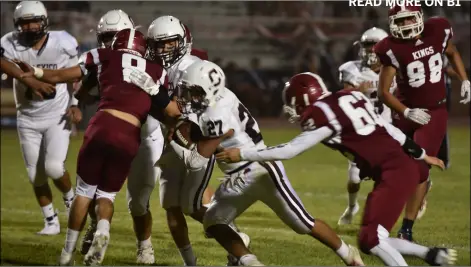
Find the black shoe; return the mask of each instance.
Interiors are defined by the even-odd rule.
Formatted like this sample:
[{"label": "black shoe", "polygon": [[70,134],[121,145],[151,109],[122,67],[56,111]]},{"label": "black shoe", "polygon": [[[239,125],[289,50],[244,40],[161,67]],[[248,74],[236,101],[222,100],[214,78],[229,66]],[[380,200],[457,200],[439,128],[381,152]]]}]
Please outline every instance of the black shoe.
[{"label": "black shoe", "polygon": [[399,230],[397,237],[401,239],[407,240],[411,242],[415,242],[413,240],[413,234],[411,229],[403,229]]},{"label": "black shoe", "polygon": [[425,262],[432,266],[453,265],[457,258],[457,253],[455,250],[451,249],[435,247],[434,248],[430,248],[425,258]]}]

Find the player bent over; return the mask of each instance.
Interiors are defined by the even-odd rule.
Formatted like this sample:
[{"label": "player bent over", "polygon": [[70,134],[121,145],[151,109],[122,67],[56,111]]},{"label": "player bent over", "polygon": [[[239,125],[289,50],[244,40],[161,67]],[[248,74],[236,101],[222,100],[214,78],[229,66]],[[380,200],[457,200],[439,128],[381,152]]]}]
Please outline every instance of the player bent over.
[{"label": "player bent over", "polygon": [[[302,234],[307,234],[319,240],[335,251],[347,265],[363,265],[359,252],[356,248],[345,244],[329,226],[320,220],[315,220],[305,209],[301,201],[290,184],[281,162],[258,162],[248,161],[228,164],[222,161],[218,161],[218,165],[226,175],[225,181],[219,186],[204,217],[204,229],[219,242],[231,255],[229,259],[231,264],[252,265],[262,265],[250,251],[244,241],[229,225],[236,218],[257,201],[261,201],[273,210],[282,221],[297,233]],[[197,122],[200,128],[203,139],[198,142],[195,149],[189,150],[172,141],[169,143],[189,168],[196,169],[203,167],[209,160],[218,147],[227,148],[236,147],[262,149],[266,147],[257,123],[245,107],[232,92],[225,87],[225,76],[221,68],[212,62],[203,61],[192,64],[183,74],[180,90],[184,102],[182,106],[186,107],[191,106],[191,112],[198,114]]]},{"label": "player bent over", "polygon": [[[456,259],[456,250],[444,248],[429,248],[400,239],[389,237],[389,233],[399,217],[404,206],[415,190],[421,179],[426,181],[426,177],[421,177],[416,162],[403,151],[402,145],[415,159],[422,159],[426,163],[444,168],[443,162],[436,158],[427,156],[421,148],[399,130],[381,118],[370,101],[364,94],[354,91],[342,91],[332,94],[328,91],[320,77],[312,73],[302,73],[291,77],[283,93],[283,100],[291,109],[291,114],[300,121],[303,132],[288,143],[262,149],[252,148],[230,149],[217,155],[217,159],[226,159],[231,162],[284,160],[292,158],[321,142],[332,149],[337,150],[355,162],[360,170],[360,177],[371,177],[375,182],[373,190],[368,194],[359,235],[359,246],[363,252],[376,255],[388,266],[406,266],[407,264],[401,254],[417,256],[432,265],[451,265]],[[272,172],[277,171],[276,165],[272,165]]]},{"label": "player bent over", "polygon": [[[432,17],[424,22],[423,13],[421,7],[407,4],[402,6],[397,5],[390,8],[389,13],[389,24],[391,35],[379,42],[374,49],[382,64],[380,73],[378,90],[380,99],[393,110],[393,124],[400,129],[426,150],[429,155],[437,156],[443,139],[446,133],[448,114],[446,107],[446,90],[443,69],[443,59],[446,55],[462,81],[461,90],[461,95],[464,99],[460,102],[464,104],[469,103],[471,98],[470,85],[461,57],[452,41],[453,31],[451,26],[447,19],[439,17]],[[430,183],[424,182],[419,185],[419,189],[407,205],[402,226],[397,236],[413,241],[412,232],[412,227],[425,198]],[[397,98],[387,90],[395,76],[397,80]],[[421,174],[429,177],[429,166],[423,163],[419,165]]]},{"label": "player bent over", "polygon": [[[34,193],[43,213],[44,219],[44,228],[37,234],[46,235],[55,235],[60,233],[60,224],[52,203],[52,195],[47,178],[51,177],[55,185],[63,195],[67,215],[74,196],[69,174],[64,165],[68,150],[70,139],[70,124],[80,122],[82,114],[76,105],[77,101],[68,90],[66,83],[60,83],[51,88],[25,77],[21,79],[14,79],[13,86],[17,111],[17,124],[19,139],[28,177],[33,187]],[[22,60],[34,65],[54,69],[61,69],[77,64],[77,53],[78,45],[76,39],[65,31],[48,31],[48,13],[41,1],[22,1],[16,6],[13,16],[16,30],[6,34],[1,38],[2,56],[11,60]],[[2,58],[2,69],[9,63]],[[37,89],[43,89],[41,93]],[[35,87],[30,85],[36,83]]]},{"label": "player bent over", "polygon": [[[101,88],[101,98],[96,115],[91,120],[85,134],[83,143],[79,153],[77,165],[77,196],[73,203],[66,239],[59,263],[63,265],[72,263],[72,257],[79,234],[85,220],[89,204],[96,194],[97,228],[91,247],[85,257],[85,265],[101,264],[110,238],[109,232],[115,195],[121,188],[129,172],[132,161],[137,153],[140,141],[140,129],[153,105],[166,111],[171,116],[180,115],[176,104],[171,105],[166,91],[163,85],[166,78],[166,73],[159,64],[143,59],[146,52],[146,42],[143,34],[133,29],[125,29],[116,34],[110,49],[94,49],[87,53],[85,61],[78,66],[58,72],[35,69],[35,76],[40,77],[46,81],[67,80],[80,78],[89,71],[98,70],[99,80]],[[131,74],[133,68],[137,68],[148,73],[152,79],[146,83],[150,86],[146,91],[155,96],[151,97],[143,90],[131,83],[134,78]]]}]

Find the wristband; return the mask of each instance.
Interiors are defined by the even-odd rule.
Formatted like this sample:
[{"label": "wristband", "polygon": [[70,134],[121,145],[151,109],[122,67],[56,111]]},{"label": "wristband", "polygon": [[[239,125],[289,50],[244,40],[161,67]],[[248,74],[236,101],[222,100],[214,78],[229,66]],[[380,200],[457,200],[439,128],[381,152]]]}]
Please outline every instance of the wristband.
[{"label": "wristband", "polygon": [[39,79],[43,77],[44,73],[44,72],[41,68],[33,67],[34,71],[34,76]]}]

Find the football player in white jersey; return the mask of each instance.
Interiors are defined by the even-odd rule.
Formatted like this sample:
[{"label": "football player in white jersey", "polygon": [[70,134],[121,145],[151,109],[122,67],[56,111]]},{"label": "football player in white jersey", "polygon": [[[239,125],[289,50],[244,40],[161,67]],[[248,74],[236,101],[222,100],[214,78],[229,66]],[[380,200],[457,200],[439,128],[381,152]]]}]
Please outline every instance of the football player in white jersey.
[{"label": "football player in white jersey", "polygon": [[[179,250],[185,265],[195,265],[196,261],[188,235],[188,230],[184,214],[189,215],[196,220],[202,222],[204,213],[206,209],[203,205],[209,202],[211,192],[206,194],[207,201],[203,201],[214,164],[214,159],[208,162],[206,167],[197,170],[187,169],[171,148],[163,151],[162,158],[157,164],[163,170],[159,180],[160,186],[160,201],[162,206],[166,211],[168,225],[173,238]],[[196,62],[201,62],[200,58],[191,54],[192,46],[192,38],[184,24],[174,16],[161,16],[152,22],[148,30],[148,58],[156,60],[163,60],[169,79],[169,95],[175,99],[176,87],[184,70]],[[151,190],[143,192],[139,189],[129,189],[128,199],[129,203],[136,197],[140,199],[149,199]],[[146,234],[150,237],[151,219],[145,221]],[[147,210],[146,202],[139,201],[141,209]],[[137,196],[133,196],[132,191],[142,192]],[[143,184],[135,184],[140,188]]]},{"label": "football player in white jersey", "polygon": [[[379,76],[379,72],[381,64],[373,51],[373,46],[378,42],[387,37],[388,35],[385,31],[379,28],[374,27],[365,31],[362,35],[360,40],[354,44],[360,44],[359,60],[351,61],[345,63],[339,67],[339,78],[344,87],[353,90],[358,90],[365,94],[373,103],[377,112],[388,122],[392,122],[391,113],[391,109],[379,101],[377,91]],[[345,211],[341,216],[338,222],[339,225],[351,224],[353,217],[359,210],[359,205],[357,199],[357,195],[360,188],[360,184],[361,180],[359,176],[360,171],[355,163],[349,160],[348,177],[347,192],[348,190],[348,205]],[[390,89],[392,93],[396,89],[395,79]]]},{"label": "football player in white jersey", "polygon": [[[45,227],[37,234],[52,235],[60,233],[60,227],[57,213],[53,208],[51,191],[46,178],[51,177],[55,185],[62,193],[67,212],[74,197],[74,193],[69,175],[64,166],[69,144],[71,122],[75,123],[81,120],[81,111],[76,107],[77,101],[67,89],[67,83],[56,84],[55,89],[52,93],[40,97],[24,84],[15,79],[13,87],[17,110],[17,125],[20,143],[29,179],[33,186],[36,198],[42,210],[45,220]],[[78,43],[75,38],[65,31],[48,31],[48,16],[44,5],[39,1],[23,1],[16,6],[13,16],[16,30],[6,34],[1,39],[1,46],[4,50],[4,57],[23,61],[37,67],[53,69],[59,69],[69,67],[77,64]]]},{"label": "football player in white jersey", "polygon": [[[345,244],[330,227],[319,219],[314,223],[314,219],[305,209],[301,201],[290,184],[281,162],[241,162],[228,164],[222,161],[218,161],[218,165],[225,174],[225,180],[218,188],[204,217],[204,229],[212,236],[232,255],[232,264],[249,265],[255,266],[262,265],[255,256],[249,250],[240,237],[228,224],[253,204],[259,200],[272,209],[282,221],[299,234],[307,234],[319,240],[334,250],[346,264],[363,265],[359,252],[356,248]],[[184,107],[192,110],[190,117],[199,125],[204,141],[199,141],[195,149],[189,150],[181,146],[172,140],[170,145],[189,168],[194,169],[204,168],[217,149],[232,148],[250,148],[261,149],[266,147],[257,123],[246,108],[232,92],[225,87],[225,75],[220,67],[210,61],[200,61],[188,67],[184,72],[179,87]]]}]

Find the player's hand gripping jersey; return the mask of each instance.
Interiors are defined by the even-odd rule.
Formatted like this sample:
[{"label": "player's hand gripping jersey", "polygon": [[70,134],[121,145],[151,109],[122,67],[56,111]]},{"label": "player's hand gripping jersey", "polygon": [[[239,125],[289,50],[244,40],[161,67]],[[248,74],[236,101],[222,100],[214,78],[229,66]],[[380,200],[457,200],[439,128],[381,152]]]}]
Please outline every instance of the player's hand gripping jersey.
[{"label": "player's hand gripping jersey", "polygon": [[398,99],[405,105],[410,108],[434,108],[445,103],[446,97],[445,83],[443,69],[443,56],[449,40],[453,37],[453,31],[451,26],[447,19],[439,17],[434,17],[427,20],[424,24],[424,29],[419,38],[414,40],[403,40],[389,36],[377,44],[374,49],[382,64],[386,66],[392,66],[397,69],[397,74],[396,79],[398,88],[397,93]]},{"label": "player's hand gripping jersey", "polygon": [[[80,65],[85,76],[90,71],[97,73],[100,90],[100,102],[97,109],[114,109],[131,114],[138,118],[142,123],[146,121],[147,116],[151,109],[152,104],[161,108],[166,106],[169,101],[165,87],[166,72],[161,65],[132,54],[121,51],[118,51],[105,48],[98,48],[90,51],[86,54],[85,59]],[[153,78],[155,82],[161,84],[161,92],[154,96],[150,96],[145,91],[131,83],[129,76],[132,68],[136,68],[147,73]]]}]

